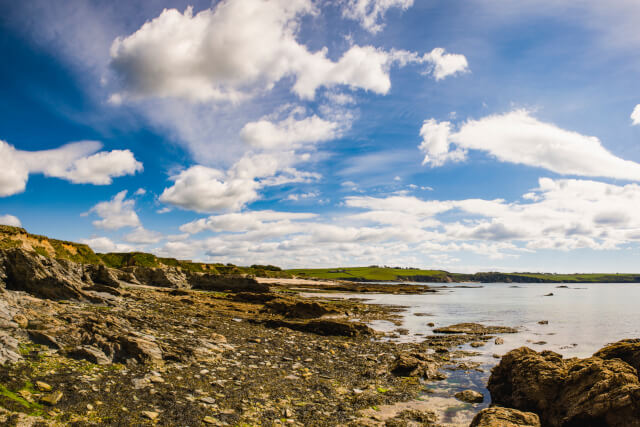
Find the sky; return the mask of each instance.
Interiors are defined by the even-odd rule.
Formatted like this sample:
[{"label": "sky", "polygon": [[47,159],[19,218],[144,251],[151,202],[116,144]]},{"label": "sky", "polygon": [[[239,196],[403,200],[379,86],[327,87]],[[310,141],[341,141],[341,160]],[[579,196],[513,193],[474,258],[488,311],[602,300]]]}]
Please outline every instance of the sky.
[{"label": "sky", "polygon": [[635,0],[322,0],[127,1],[71,0],[65,2],[0,0],[0,223],[23,226],[30,232],[88,244],[97,252],[143,251],[176,258],[247,265],[268,263],[290,268],[380,265],[445,269],[451,271],[640,272],[640,31],[640,3]]}]

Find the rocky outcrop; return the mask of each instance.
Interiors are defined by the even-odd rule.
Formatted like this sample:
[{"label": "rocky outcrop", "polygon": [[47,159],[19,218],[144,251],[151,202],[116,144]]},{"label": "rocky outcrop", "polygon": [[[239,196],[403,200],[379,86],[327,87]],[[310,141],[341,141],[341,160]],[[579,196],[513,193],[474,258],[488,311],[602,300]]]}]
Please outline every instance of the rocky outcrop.
[{"label": "rocky outcrop", "polygon": [[462,333],[480,335],[504,333],[518,333],[517,329],[509,327],[499,326],[487,326],[476,323],[462,323],[448,326],[434,329],[433,331],[437,333],[458,334]]},{"label": "rocky outcrop", "polygon": [[[640,382],[635,368],[618,358],[607,360],[597,357],[582,359],[563,359],[561,355],[550,351],[537,352],[525,347],[508,352],[493,370],[487,386],[491,394],[492,402],[499,405],[537,413],[544,425],[555,426],[640,426]],[[602,351],[595,354],[616,354],[612,347],[609,351]]]},{"label": "rocky outcrop", "polygon": [[135,266],[122,268],[124,272],[131,273],[140,284],[150,286],[173,288],[190,288],[186,274],[177,268],[156,268],[150,267]]},{"label": "rocky outcrop", "polygon": [[419,353],[402,353],[397,356],[395,361],[391,368],[391,372],[396,376],[413,377],[420,377],[431,380],[441,380],[447,378],[443,373],[439,371],[439,364],[427,355]]},{"label": "rocky outcrop", "polygon": [[226,292],[268,292],[270,288],[268,285],[261,283],[250,277],[236,276],[222,276],[204,273],[190,273],[188,279],[192,288],[211,291]]},{"label": "rocky outcrop", "polygon": [[608,345],[597,352],[592,356],[604,359],[620,359],[635,368],[640,373],[640,340],[636,339],[629,339],[628,340],[624,340]]},{"label": "rocky outcrop", "polygon": [[267,302],[264,307],[267,308],[271,311],[289,318],[295,318],[308,319],[317,318],[330,313],[337,313],[336,311],[328,308],[323,304],[319,304],[318,302],[310,301],[288,300],[289,299],[280,298]]},{"label": "rocky outcrop", "polygon": [[309,332],[326,336],[345,336],[352,337],[364,335],[373,335],[374,331],[366,325],[358,322],[349,322],[336,320],[322,319],[318,319],[305,322],[298,321],[278,320],[270,320],[264,323],[269,327],[285,327],[293,330],[297,330],[303,332]]},{"label": "rocky outcrop", "polygon": [[95,284],[116,288],[120,288],[120,281],[118,278],[118,270],[112,269],[100,264],[101,265],[87,265],[85,269],[86,274],[88,275]]},{"label": "rocky outcrop", "polygon": [[0,251],[0,285],[10,290],[24,291],[38,297],[58,300],[63,299],[100,300],[81,290],[87,283],[82,266],[66,260],[58,260],[42,256],[34,252],[26,251],[22,249],[13,248]]},{"label": "rocky outcrop", "polygon": [[529,412],[523,412],[519,410],[494,406],[495,407],[486,408],[479,412],[474,418],[469,427],[540,427],[541,425],[540,420],[537,414]]}]

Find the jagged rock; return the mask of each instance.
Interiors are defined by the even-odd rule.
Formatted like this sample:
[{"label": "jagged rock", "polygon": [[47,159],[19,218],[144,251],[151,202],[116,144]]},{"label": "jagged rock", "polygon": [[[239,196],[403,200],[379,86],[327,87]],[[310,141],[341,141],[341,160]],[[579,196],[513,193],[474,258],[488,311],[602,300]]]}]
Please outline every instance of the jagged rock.
[{"label": "jagged rock", "polygon": [[34,343],[46,346],[53,349],[60,349],[61,347],[59,343],[57,342],[56,338],[51,335],[41,331],[37,330],[27,330],[29,337]]},{"label": "jagged rock", "polygon": [[464,333],[465,334],[472,334],[481,335],[503,333],[518,333],[517,329],[509,327],[499,326],[486,326],[476,323],[462,323],[434,329],[433,331],[437,333],[458,334]]},{"label": "jagged rock", "polygon": [[132,267],[127,267],[125,271],[131,272],[139,283],[145,285],[150,286],[174,288],[187,288],[190,286],[185,273],[176,268],[155,268],[149,267],[136,266]]},{"label": "jagged rock", "polygon": [[306,319],[317,318],[330,313],[335,313],[335,310],[330,310],[324,305],[311,301],[293,301],[281,298],[270,301],[265,304],[265,307],[276,313],[289,318],[299,318]]},{"label": "jagged rock", "polygon": [[623,340],[609,345],[601,349],[592,356],[604,359],[613,359],[617,358],[622,360],[630,365],[640,372],[640,340],[636,339],[631,339],[627,340]]},{"label": "jagged rock", "polygon": [[476,391],[472,390],[465,390],[455,393],[454,397],[458,399],[458,400],[469,403],[480,403],[484,401],[484,396],[480,393]]},{"label": "jagged rock", "polygon": [[118,356],[119,359],[124,360],[134,358],[142,362],[157,362],[163,359],[162,351],[156,343],[148,339],[134,336],[122,336],[119,340],[121,347],[121,352]]},{"label": "jagged rock", "polygon": [[40,298],[57,299],[99,300],[83,292],[82,288],[87,283],[82,280],[84,276],[81,265],[65,260],[58,260],[20,249],[14,248],[0,250],[0,277],[7,289],[25,291]]},{"label": "jagged rock", "polygon": [[428,356],[420,353],[410,353],[412,354],[402,353],[397,356],[395,363],[391,366],[391,371],[394,375],[408,377],[422,377],[431,380],[439,380],[447,378],[443,373],[439,371],[439,364]]},{"label": "jagged rock", "polygon": [[188,277],[189,282],[192,288],[212,291],[227,292],[253,292],[255,293],[268,292],[270,288],[267,284],[260,283],[251,277],[235,276],[221,276],[204,273],[190,273]]},{"label": "jagged rock", "polygon": [[69,356],[75,359],[82,360],[86,360],[94,364],[103,365],[111,363],[111,359],[108,358],[103,351],[93,346],[83,345],[75,348],[68,353]]},{"label": "jagged rock", "polygon": [[86,274],[91,278],[94,283],[105,286],[115,288],[120,288],[120,282],[118,278],[118,274],[117,270],[109,268],[104,265],[100,264],[101,265],[86,265],[85,270]]},{"label": "jagged rock", "polygon": [[18,341],[6,333],[0,330],[0,366],[8,362],[14,362],[21,359],[19,351]]},{"label": "jagged rock", "polygon": [[636,369],[619,359],[604,360],[598,357],[583,359],[563,359],[561,355],[550,351],[537,352],[525,347],[508,352],[493,370],[487,386],[492,395],[492,402],[499,405],[537,413],[544,425],[555,426],[640,426],[640,384]]},{"label": "jagged rock", "polygon": [[537,414],[530,412],[523,412],[515,409],[505,408],[494,406],[495,407],[486,408],[481,411],[475,416],[469,427],[541,427],[540,420]]},{"label": "jagged rock", "polygon": [[281,320],[270,320],[264,323],[270,327],[283,327],[304,332],[310,332],[326,336],[346,336],[373,335],[374,331],[364,324],[356,322],[349,322],[325,319],[319,319],[306,322],[301,322]]}]

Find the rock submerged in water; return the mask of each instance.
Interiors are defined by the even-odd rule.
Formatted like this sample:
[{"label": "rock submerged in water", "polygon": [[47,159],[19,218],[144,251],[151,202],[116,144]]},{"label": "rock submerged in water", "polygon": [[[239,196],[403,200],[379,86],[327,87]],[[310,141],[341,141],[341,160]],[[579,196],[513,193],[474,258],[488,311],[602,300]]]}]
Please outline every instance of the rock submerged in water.
[{"label": "rock submerged in water", "polygon": [[482,335],[502,333],[516,333],[519,331],[514,328],[502,326],[487,326],[476,323],[462,323],[434,329],[433,331],[437,333],[458,334],[471,334]]},{"label": "rock submerged in water", "polygon": [[466,390],[455,393],[455,398],[461,401],[469,403],[482,403],[484,400],[484,396],[480,393],[476,391],[472,390]]},{"label": "rock submerged in water", "polygon": [[632,355],[637,355],[638,343],[622,342],[604,348],[595,355],[617,358],[605,359],[596,356],[585,359],[563,359],[561,355],[550,351],[537,352],[525,347],[520,348],[507,353],[493,370],[487,386],[491,394],[492,402],[499,405],[537,413],[543,425],[554,426],[640,426],[640,383],[636,369],[619,357],[627,357],[631,361],[635,360]]},{"label": "rock submerged in water", "polygon": [[494,406],[495,407],[486,408],[481,411],[475,416],[469,427],[540,427],[541,425],[540,420],[537,414],[530,412],[523,412],[519,410]]}]

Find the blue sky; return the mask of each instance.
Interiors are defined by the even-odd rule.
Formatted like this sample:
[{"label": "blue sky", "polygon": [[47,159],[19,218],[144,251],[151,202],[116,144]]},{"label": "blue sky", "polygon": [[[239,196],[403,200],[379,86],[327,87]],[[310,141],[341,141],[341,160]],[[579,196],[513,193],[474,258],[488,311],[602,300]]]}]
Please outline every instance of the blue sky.
[{"label": "blue sky", "polygon": [[54,4],[48,1],[0,2],[0,221],[20,225],[32,232],[90,244],[96,251],[150,251],[164,256],[243,264],[272,263],[288,267],[383,264],[465,270],[637,272],[640,235],[640,146],[639,35],[640,4],[629,0],[562,2],[547,0],[466,0],[454,1],[384,0],[171,2],[153,1],[132,2],[74,1]]}]

